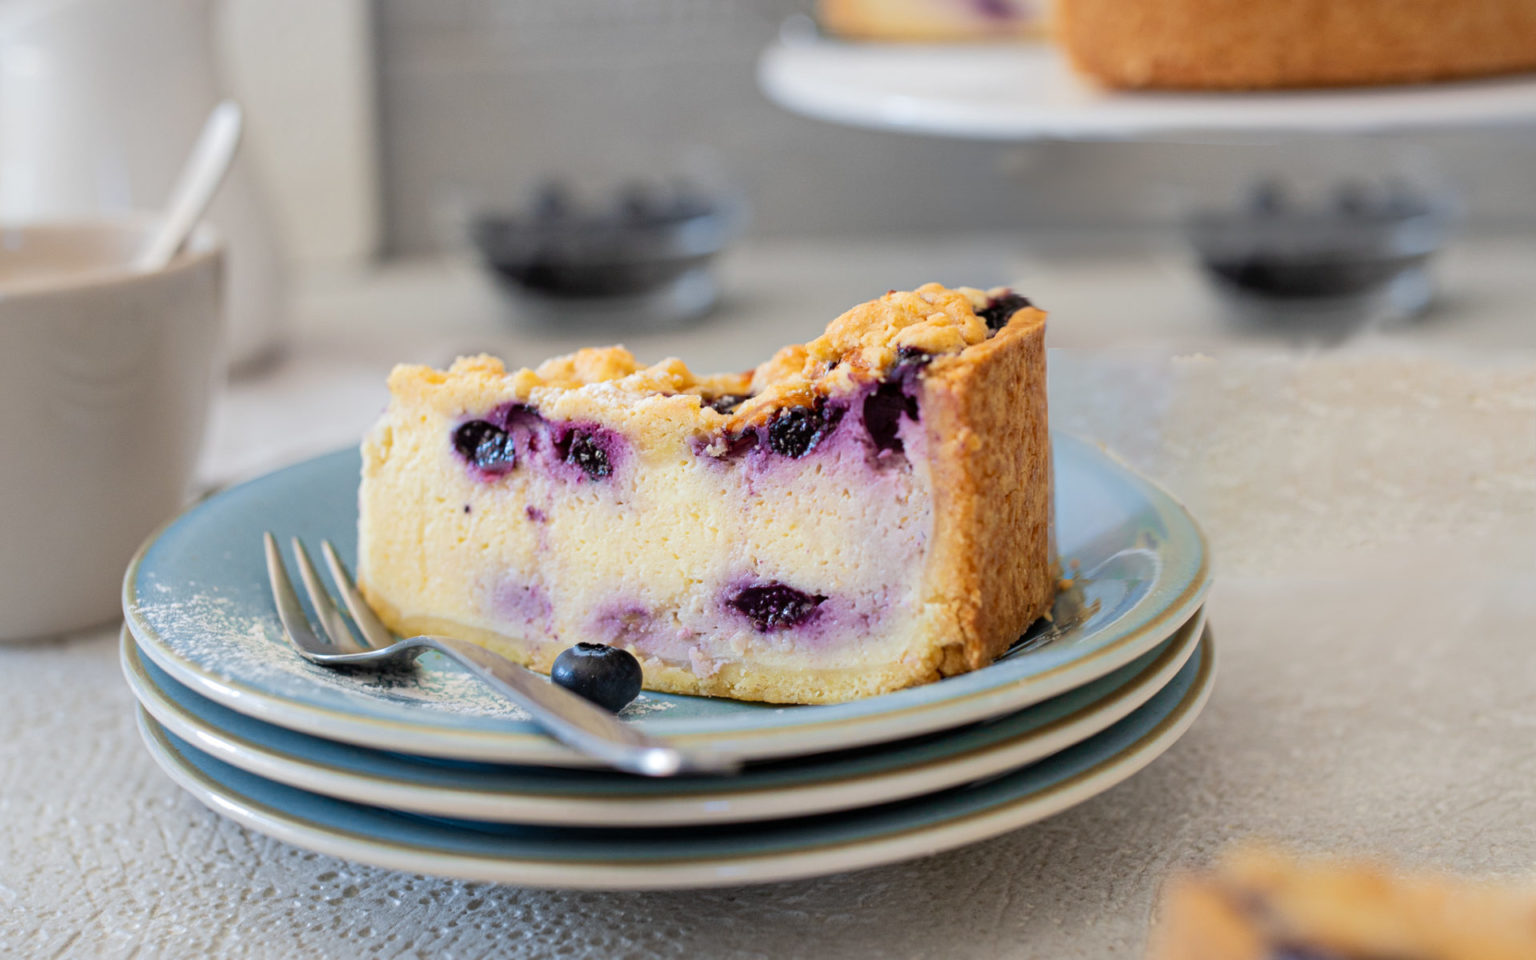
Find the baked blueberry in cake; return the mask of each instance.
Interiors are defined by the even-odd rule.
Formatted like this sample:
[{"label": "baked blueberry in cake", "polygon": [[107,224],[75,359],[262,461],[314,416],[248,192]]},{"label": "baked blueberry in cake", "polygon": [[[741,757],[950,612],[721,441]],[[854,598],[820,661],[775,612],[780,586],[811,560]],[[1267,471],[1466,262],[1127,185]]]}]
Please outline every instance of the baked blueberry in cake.
[{"label": "baked blueberry in cake", "polygon": [[1043,313],[1009,290],[948,289],[933,283],[911,292],[894,292],[849,310],[810,343],[787,346],[752,372],[700,377],[674,358],[644,368],[622,347],[588,349],[512,373],[492,357],[461,358],[447,371],[401,365],[390,375],[391,405],[363,444],[358,575],[365,596],[389,626],[401,633],[445,633],[473,640],[542,671],[575,643],[604,643],[634,654],[648,689],[790,703],[838,702],[920,684],[988,665],[1049,607],[1055,587],[1051,534],[1051,466],[1046,411]]},{"label": "baked blueberry in cake", "polygon": [[1253,848],[1230,853],[1212,872],[1175,878],[1168,886],[1149,946],[1148,960],[1528,960],[1536,956],[1536,889],[1520,889],[1426,873],[1402,873],[1376,863],[1331,859],[1300,860],[1272,850]]}]

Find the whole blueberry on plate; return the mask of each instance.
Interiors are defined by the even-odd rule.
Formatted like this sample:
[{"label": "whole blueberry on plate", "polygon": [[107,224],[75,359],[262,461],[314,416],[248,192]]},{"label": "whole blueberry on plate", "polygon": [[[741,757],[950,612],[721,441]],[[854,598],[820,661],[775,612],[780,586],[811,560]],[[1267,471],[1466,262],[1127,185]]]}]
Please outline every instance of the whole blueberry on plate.
[{"label": "whole blueberry on plate", "polygon": [[641,690],[642,672],[639,662],[629,652],[603,644],[581,642],[563,651],[555,660],[550,675],[553,682],[615,713],[634,700]]}]

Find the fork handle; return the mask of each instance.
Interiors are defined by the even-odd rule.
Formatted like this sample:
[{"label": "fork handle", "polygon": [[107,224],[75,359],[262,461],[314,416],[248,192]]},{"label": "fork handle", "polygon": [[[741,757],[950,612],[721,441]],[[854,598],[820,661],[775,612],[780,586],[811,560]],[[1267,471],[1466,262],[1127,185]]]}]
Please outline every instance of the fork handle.
[{"label": "fork handle", "polygon": [[738,762],[717,754],[701,754],[685,751],[651,737],[602,708],[490,650],[456,638],[426,635],[410,638],[411,643],[436,650],[459,663],[487,685],[532,714],[535,721],[557,739],[581,753],[628,772],[657,777],[688,773],[730,773],[740,768]]}]

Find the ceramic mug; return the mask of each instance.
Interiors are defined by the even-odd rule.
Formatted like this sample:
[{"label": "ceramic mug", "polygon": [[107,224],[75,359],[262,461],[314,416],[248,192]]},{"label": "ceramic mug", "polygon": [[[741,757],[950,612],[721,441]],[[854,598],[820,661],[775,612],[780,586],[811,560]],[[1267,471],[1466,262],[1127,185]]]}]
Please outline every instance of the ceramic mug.
[{"label": "ceramic mug", "polygon": [[130,263],[147,242],[154,222],[146,217],[66,223],[0,225],[0,641],[50,636],[106,622],[119,615],[122,572],[140,542],[183,505],[195,467],[218,369],[222,322],[223,244],[209,228],[197,230],[185,251],[163,270],[140,272]]}]

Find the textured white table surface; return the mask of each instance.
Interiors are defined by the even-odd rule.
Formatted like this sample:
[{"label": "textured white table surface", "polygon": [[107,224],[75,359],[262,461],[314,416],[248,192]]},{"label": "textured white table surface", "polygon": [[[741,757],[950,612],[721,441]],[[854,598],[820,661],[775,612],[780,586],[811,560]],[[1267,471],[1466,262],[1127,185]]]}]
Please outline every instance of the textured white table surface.
[{"label": "textured white table surface", "polygon": [[[0,957],[162,957],[1138,957],[1159,881],[1174,866],[1198,864],[1230,841],[1260,835],[1305,849],[1353,850],[1482,873],[1531,877],[1536,866],[1536,315],[1531,243],[1463,243],[1444,264],[1445,308],[1418,326],[1378,332],[1326,351],[1234,336],[1177,260],[1143,255],[1110,262],[1051,262],[996,238],[746,250],[728,265],[733,298],[719,321],[688,334],[630,339],[642,357],[675,351],[701,367],[741,368],[865,296],[929,279],[988,284],[1012,278],[1053,313],[1052,414],[1056,426],[1102,441],[1182,496],[1209,529],[1219,576],[1210,611],[1220,650],[1217,692],[1190,734],[1146,771],[1085,805],[996,840],[919,861],[802,882],[701,892],[601,894],[530,891],[406,875],[314,855],[238,828],[179,793],[140,749],[116,663],[114,630],[0,650]],[[487,347],[521,363],[592,338],[535,336],[504,324],[494,294],[464,269],[420,264],[364,278],[318,280],[305,285],[293,352],[281,366],[231,386],[218,416],[205,476],[227,482],[355,439],[383,403],[382,377],[394,360],[446,361],[454,352]]]}]

